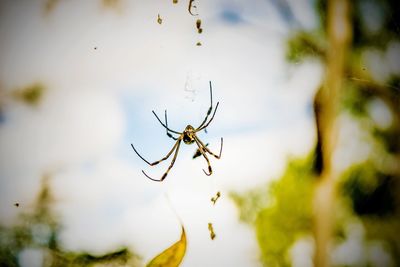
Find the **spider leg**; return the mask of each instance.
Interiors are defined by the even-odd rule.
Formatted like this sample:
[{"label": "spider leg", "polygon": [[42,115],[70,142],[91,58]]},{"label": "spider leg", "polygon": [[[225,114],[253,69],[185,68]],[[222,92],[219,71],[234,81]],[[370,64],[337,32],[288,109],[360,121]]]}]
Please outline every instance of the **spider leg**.
[{"label": "spider leg", "polygon": [[169,158],[171,154],[172,154],[174,150],[178,145],[178,144],[181,140],[181,138],[178,138],[178,140],[174,145],[171,150],[170,150],[166,156],[159,160],[152,163],[148,161],[138,153],[138,152],[132,144],[131,145],[133,149],[140,158],[144,161],[151,166],[157,165],[159,163]]},{"label": "spider leg", "polygon": [[163,127],[167,129],[167,131],[177,134],[181,134],[183,133],[179,132],[172,130],[169,128],[162,122],[154,111],[154,109],[152,112]]},{"label": "spider leg", "polygon": [[204,145],[200,139],[196,136],[195,135],[195,139],[198,141],[205,151],[214,156],[215,158],[220,159],[221,157],[223,145],[223,139],[221,136],[221,143],[219,155],[214,154],[208,147],[207,149],[207,145]]},{"label": "spider leg", "polygon": [[212,121],[213,120],[219,105],[219,102],[217,102],[217,103],[212,116],[208,122],[203,126],[197,128],[196,131],[197,132],[202,130],[208,127],[208,126]]},{"label": "spider leg", "polygon": [[151,180],[159,182],[161,182],[165,179],[168,174],[170,170],[173,166],[176,160],[178,153],[181,141],[181,138],[178,139],[178,140],[171,151],[171,154],[174,149],[175,149],[175,152],[172,160],[167,170],[159,180],[153,178],[148,175],[142,170],[142,172],[145,176]]},{"label": "spider leg", "polygon": [[178,138],[173,136],[168,130],[167,114],[167,110],[165,110],[165,124],[167,128],[166,127],[166,132],[167,136],[175,140],[178,140]]},{"label": "spider leg", "polygon": [[213,102],[212,99],[212,86],[211,81],[209,81],[210,91],[210,95],[211,103],[206,115],[205,119],[203,121],[197,129],[201,128],[206,122],[208,118],[209,114],[210,115],[212,111]]},{"label": "spider leg", "polygon": [[197,145],[199,148],[200,153],[201,153],[207,162],[208,166],[208,174],[203,168],[203,172],[208,176],[210,176],[212,173],[212,168],[210,164],[210,162],[204,150],[203,149],[204,146],[198,142],[197,138],[195,138],[195,141]]}]

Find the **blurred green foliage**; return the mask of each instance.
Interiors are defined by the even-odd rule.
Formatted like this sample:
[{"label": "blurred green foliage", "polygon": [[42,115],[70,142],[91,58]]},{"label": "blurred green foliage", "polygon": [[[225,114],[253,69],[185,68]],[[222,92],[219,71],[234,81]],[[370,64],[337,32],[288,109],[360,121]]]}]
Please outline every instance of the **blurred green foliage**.
[{"label": "blurred green foliage", "polygon": [[358,165],[352,167],[343,174],[343,182],[340,186],[342,195],[349,197],[351,207],[356,214],[360,216],[366,216],[371,215],[383,218],[388,217],[395,214],[395,199],[396,181],[393,176],[385,174],[376,169],[372,163],[365,163]]},{"label": "blurred green foliage", "polygon": [[343,173],[338,184],[339,192],[346,207],[350,210],[351,214],[361,220],[366,230],[366,236],[367,240],[382,240],[388,244],[390,252],[394,259],[397,265],[400,263],[400,239],[398,233],[400,233],[400,216],[398,199],[399,193],[399,179],[390,174],[384,173],[377,169],[372,162],[367,161],[363,163],[353,166]]},{"label": "blurred green foliage", "polygon": [[18,90],[14,91],[14,96],[16,99],[33,106],[39,104],[39,103],[43,96],[45,89],[44,85],[40,83],[36,83],[31,85],[30,85]]},{"label": "blurred green foliage", "polygon": [[[21,253],[28,250],[32,250],[39,251],[43,257],[43,267],[69,267],[92,266],[141,266],[141,261],[139,256],[127,248],[121,248],[115,251],[102,255],[95,255],[85,252],[64,251],[59,244],[59,234],[61,227],[55,215],[51,210],[54,200],[52,196],[48,182],[49,177],[47,175],[43,180],[42,188],[31,211],[22,213],[18,221],[14,226],[8,227],[0,226],[0,266],[9,267],[16,267],[21,266]],[[22,208],[20,204],[16,203],[14,208]]]},{"label": "blurred green foliage", "polygon": [[117,8],[120,3],[120,0],[102,0],[102,5],[107,8]]},{"label": "blurred green foliage", "polygon": [[301,62],[309,58],[313,58],[317,57],[320,59],[325,59],[326,47],[327,45],[320,31],[307,32],[303,31],[293,33],[294,34],[288,38],[287,45],[286,59],[290,62],[297,63]]},{"label": "blurred green foliage", "polygon": [[[60,0],[45,0],[44,3],[44,15],[48,15],[52,13],[55,9],[62,1]],[[113,9],[117,10],[120,5],[122,1],[120,0],[100,0],[101,5],[105,8]]]},{"label": "blurred green foliage", "polygon": [[280,178],[264,188],[255,190],[242,194],[232,193],[231,196],[240,209],[240,215],[243,220],[252,224],[255,228],[259,245],[262,253],[261,259],[265,266],[290,266],[290,260],[287,256],[288,250],[296,239],[304,235],[310,235],[312,230],[311,219],[311,205],[314,179],[312,168],[313,158],[310,156],[304,159],[293,159],[289,160],[286,170]]},{"label": "blurred green foliage", "polygon": [[[334,248],[344,242],[350,236],[346,231],[348,225],[355,221],[360,222],[365,232],[364,248],[371,241],[381,242],[396,266],[400,266],[400,239],[398,234],[400,230],[400,72],[388,60],[396,61],[400,54],[399,47],[395,48],[389,56],[388,51],[400,43],[400,28],[397,20],[400,16],[400,1],[357,0],[350,2],[352,6],[351,20],[353,36],[351,46],[345,62],[343,88],[340,98],[340,112],[360,124],[372,150],[365,162],[352,166],[341,175],[337,187],[337,200],[335,204],[334,241]],[[296,241],[303,236],[312,235],[312,198],[315,180],[312,170],[317,154],[314,150],[313,155],[302,159],[289,159],[285,172],[279,179],[264,187],[251,190],[243,194],[232,193],[231,196],[239,208],[241,220],[250,223],[255,229],[261,253],[262,262],[266,266],[291,266],[292,262],[289,258],[290,249]],[[326,30],[327,22],[327,1],[317,0],[315,4],[315,11],[319,18],[319,26],[309,30],[297,29],[290,34],[287,41],[286,59],[293,63],[300,63],[307,60],[317,60],[324,66],[329,46]],[[380,111],[387,109],[391,118],[391,122],[384,127],[371,114],[371,104],[378,102],[382,104]],[[355,261],[351,263],[336,263],[336,266],[377,266],[377,263],[367,262],[362,263]],[[376,66],[371,65],[371,54],[377,59]],[[283,12],[288,15],[293,12]]]}]

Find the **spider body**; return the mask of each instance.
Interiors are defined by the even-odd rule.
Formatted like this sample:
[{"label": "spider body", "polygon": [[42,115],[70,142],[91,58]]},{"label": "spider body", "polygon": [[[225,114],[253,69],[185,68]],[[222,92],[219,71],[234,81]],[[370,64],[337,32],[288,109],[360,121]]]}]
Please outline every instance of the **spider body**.
[{"label": "spider body", "polygon": [[[213,106],[212,101],[212,87],[211,82],[209,82],[210,88],[210,94],[211,104],[208,110],[205,118],[201,124],[196,128],[191,125],[186,126],[183,132],[179,132],[168,128],[167,116],[167,112],[165,109],[165,124],[163,123],[154,111],[152,111],[156,118],[160,123],[166,130],[166,135],[176,141],[172,149],[168,152],[166,156],[159,160],[151,163],[141,156],[132,144],[131,145],[136,154],[144,161],[151,166],[157,165],[159,163],[169,158],[173,154],[174,154],[173,158],[167,170],[160,179],[154,179],[148,175],[142,170],[143,174],[151,180],[160,182],[164,180],[173,166],[177,157],[181,142],[183,141],[184,143],[189,145],[195,143],[198,147],[196,153],[203,156],[206,161],[208,165],[208,173],[203,169],[204,173],[208,176],[212,174],[212,169],[208,158],[207,153],[213,156],[218,159],[220,159],[222,151],[223,143],[223,138],[221,138],[221,143],[219,155],[214,154],[211,150],[207,148],[207,145],[204,145],[202,141],[197,137],[196,133],[202,130],[206,129],[213,119],[216,113],[219,103],[218,101],[210,120],[208,118],[212,111]],[[172,134],[180,135],[176,137]]]},{"label": "spider body", "polygon": [[195,142],[195,130],[193,126],[189,125],[187,125],[183,133],[183,138],[182,138],[185,144],[191,144]]}]

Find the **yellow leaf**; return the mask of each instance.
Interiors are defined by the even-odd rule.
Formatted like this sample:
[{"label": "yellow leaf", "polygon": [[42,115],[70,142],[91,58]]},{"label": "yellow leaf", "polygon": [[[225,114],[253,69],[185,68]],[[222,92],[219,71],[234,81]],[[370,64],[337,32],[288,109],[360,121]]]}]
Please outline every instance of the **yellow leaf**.
[{"label": "yellow leaf", "polygon": [[186,250],[186,235],[184,229],[182,225],[182,232],[180,240],[162,252],[150,261],[146,266],[147,267],[175,267],[179,266],[185,254]]}]

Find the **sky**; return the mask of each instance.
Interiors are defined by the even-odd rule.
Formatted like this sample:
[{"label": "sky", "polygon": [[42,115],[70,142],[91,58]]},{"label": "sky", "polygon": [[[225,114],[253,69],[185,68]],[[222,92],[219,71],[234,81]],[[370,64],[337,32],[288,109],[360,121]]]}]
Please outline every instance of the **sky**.
[{"label": "sky", "polygon": [[[40,187],[43,175],[51,175],[50,185],[55,197],[54,209],[62,223],[61,242],[64,249],[99,254],[127,246],[143,257],[144,263],[180,238],[180,220],[186,228],[188,247],[182,266],[260,266],[256,235],[249,226],[239,221],[238,210],[228,195],[231,191],[242,192],[267,183],[279,177],[288,158],[307,154],[314,147],[315,135],[312,113],[312,98],[322,78],[322,67],[316,60],[291,65],[285,61],[285,41],[292,26],[289,18],[296,18],[297,27],[313,28],[317,22],[310,1],[288,1],[293,14],[278,13],[276,1],[232,1],[222,0],[197,2],[197,17],[188,13],[186,0],[174,5],[171,1],[120,1],[115,8],[104,8],[99,1],[60,1],[49,14],[44,13],[44,1],[0,1],[0,90],[5,100],[3,120],[0,124],[0,224],[12,225],[21,213],[31,209]],[[152,182],[142,174],[141,169],[153,177],[161,177],[169,162],[150,167],[133,152],[131,142],[148,161],[160,160],[172,147],[175,142],[166,136],[165,130],[151,113],[153,109],[160,117],[167,108],[169,127],[180,132],[189,124],[197,127],[204,118],[210,104],[209,80],[213,87],[213,103],[220,102],[215,118],[205,132],[197,135],[213,151],[218,152],[221,136],[225,140],[221,159],[210,158],[214,173],[207,177],[201,170],[207,166],[203,158],[191,159],[196,147],[182,143],[175,165],[163,183]],[[36,83],[44,84],[46,91],[37,107],[14,101],[5,101],[12,91]],[[207,225],[213,223],[216,239],[210,240]],[[40,257],[33,257],[26,266],[40,266]],[[198,18],[202,20],[203,33],[198,35],[195,25]],[[214,206],[210,200],[219,190],[221,197]],[[20,208],[15,209],[14,202],[20,203]],[[157,23],[158,13],[163,23]]]}]

